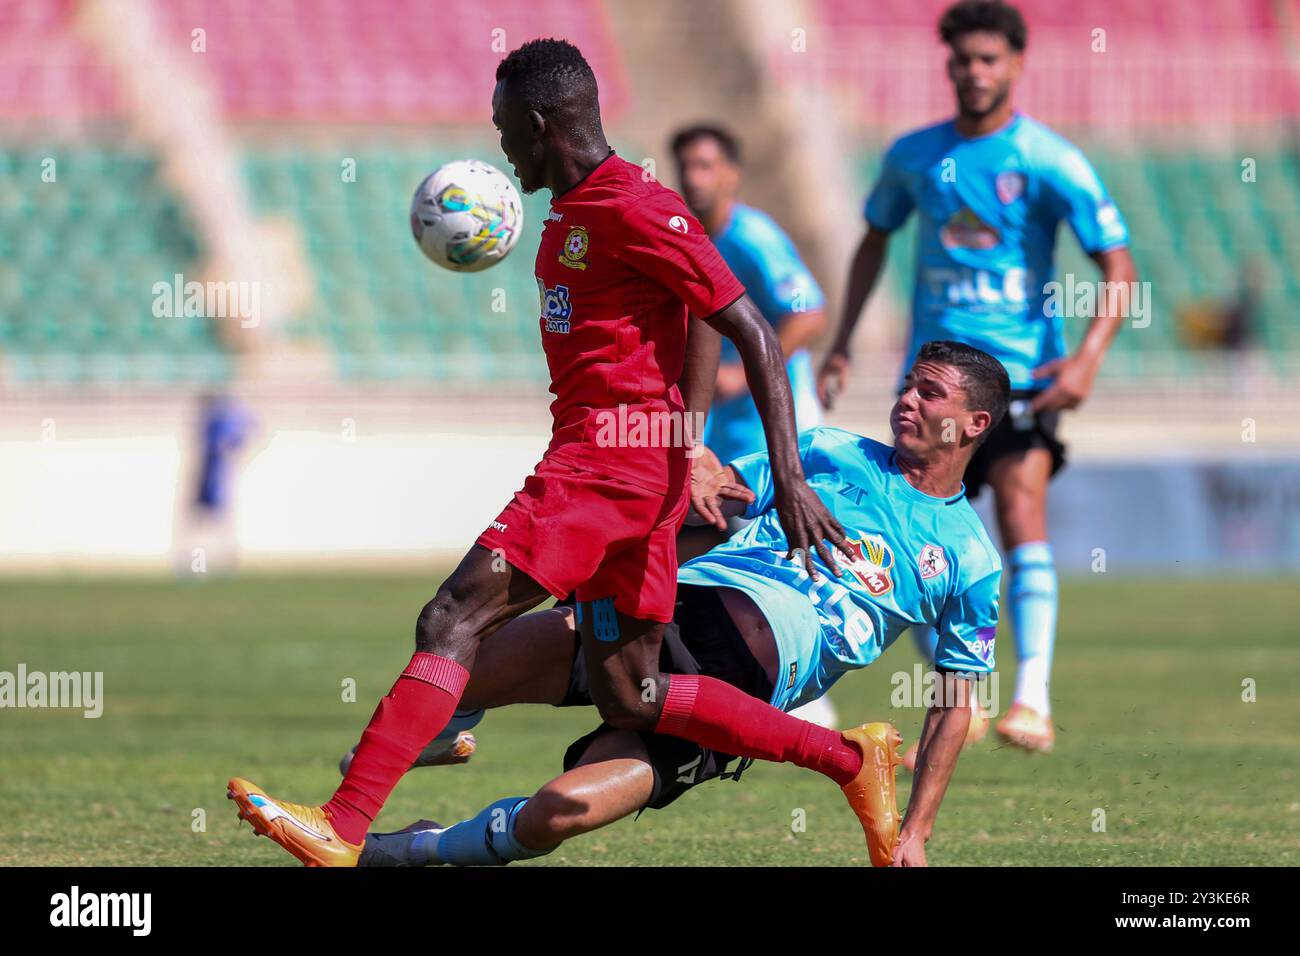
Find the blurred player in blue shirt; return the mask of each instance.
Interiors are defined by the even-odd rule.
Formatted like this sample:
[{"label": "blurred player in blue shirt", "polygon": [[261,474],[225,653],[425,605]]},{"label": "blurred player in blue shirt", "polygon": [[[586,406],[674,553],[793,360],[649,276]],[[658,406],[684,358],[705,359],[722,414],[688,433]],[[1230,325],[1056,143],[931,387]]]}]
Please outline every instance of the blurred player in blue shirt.
[{"label": "blurred player in blue shirt", "polygon": [[1057,613],[1056,576],[1045,523],[1048,480],[1065,464],[1065,448],[1056,436],[1060,411],[1075,408],[1088,396],[1104,355],[1124,317],[1107,295],[1097,295],[1097,310],[1080,345],[1072,354],[1064,341],[1059,297],[1051,297],[1056,234],[1064,221],[1100,269],[1105,287],[1131,292],[1136,281],[1125,223],[1087,159],[1069,141],[1012,108],[1012,87],[1021,74],[1027,28],[1015,7],[988,0],[964,0],[945,11],[938,29],[950,52],[947,69],[959,104],[957,117],[901,137],[889,150],[865,208],[867,230],[851,266],[841,326],[818,379],[819,394],[827,408],[844,384],[853,329],[881,271],[889,236],[915,213],[918,223],[911,335],[905,369],[924,342],[946,338],[972,345],[997,357],[1009,372],[1013,398],[1008,416],[973,457],[964,482],[973,498],[987,482],[993,489],[999,528],[1009,567],[1009,603],[1019,662],[1015,702],[997,727],[1004,741],[1035,751],[1049,750],[1054,742],[1048,687]]},{"label": "blurred player in blue shirt", "polygon": [[[786,359],[795,409],[797,431],[821,423],[821,409],[817,400],[812,363],[807,346],[825,331],[824,295],[787,235],[767,214],[737,201],[741,175],[741,146],[731,133],[717,126],[695,126],[677,132],[671,143],[684,199],[710,236],[721,255],[776,333]],[[723,462],[766,449],[762,424],[747,385],[739,353],[730,341],[724,338],[714,398],[703,441]]]}]

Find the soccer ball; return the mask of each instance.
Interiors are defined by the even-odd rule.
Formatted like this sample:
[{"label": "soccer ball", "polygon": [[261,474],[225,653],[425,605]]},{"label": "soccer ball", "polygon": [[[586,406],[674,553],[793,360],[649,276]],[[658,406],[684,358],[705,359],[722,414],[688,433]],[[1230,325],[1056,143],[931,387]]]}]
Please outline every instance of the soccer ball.
[{"label": "soccer ball", "polygon": [[424,179],[415,191],[410,208],[410,221],[413,235],[422,252],[436,264],[457,272],[473,272],[485,269],[503,260],[517,240],[523,225],[522,203],[516,188],[503,172],[486,163],[475,160],[461,160],[445,164]]}]

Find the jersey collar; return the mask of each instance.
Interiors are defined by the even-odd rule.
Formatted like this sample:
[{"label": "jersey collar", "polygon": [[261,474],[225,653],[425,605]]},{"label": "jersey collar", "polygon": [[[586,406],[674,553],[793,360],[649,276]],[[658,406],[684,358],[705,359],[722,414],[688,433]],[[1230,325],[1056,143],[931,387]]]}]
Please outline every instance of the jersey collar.
[{"label": "jersey collar", "polygon": [[923,503],[935,506],[949,506],[957,504],[966,497],[966,489],[963,481],[959,490],[955,495],[948,497],[933,496],[921,491],[911,484],[901,470],[896,461],[896,450],[891,450],[888,462],[889,473],[897,479],[896,483],[905,495]]},{"label": "jersey collar", "polygon": [[553,196],[551,202],[552,206],[566,201],[583,186],[598,178],[597,173],[605,169],[610,160],[616,155],[615,149],[611,147],[609,153],[594,167],[584,176],[561,194],[557,196]]}]

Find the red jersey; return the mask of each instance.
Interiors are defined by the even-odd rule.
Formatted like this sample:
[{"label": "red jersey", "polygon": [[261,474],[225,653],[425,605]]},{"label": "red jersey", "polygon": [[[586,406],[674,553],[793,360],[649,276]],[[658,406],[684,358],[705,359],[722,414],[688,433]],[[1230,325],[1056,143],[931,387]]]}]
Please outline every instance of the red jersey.
[{"label": "red jersey", "polygon": [[553,436],[545,458],[626,480],[655,492],[667,492],[673,476],[681,476],[681,462],[670,462],[669,455],[684,457],[683,446],[668,448],[638,440],[656,429],[622,433],[610,443],[609,414],[626,405],[625,422],[660,422],[664,413],[684,414],[677,382],[683,369],[688,313],[708,317],[727,307],[745,292],[677,193],[644,176],[641,167],[612,154],[579,183],[552,201],[534,268],[541,301],[540,332],[551,376]]}]

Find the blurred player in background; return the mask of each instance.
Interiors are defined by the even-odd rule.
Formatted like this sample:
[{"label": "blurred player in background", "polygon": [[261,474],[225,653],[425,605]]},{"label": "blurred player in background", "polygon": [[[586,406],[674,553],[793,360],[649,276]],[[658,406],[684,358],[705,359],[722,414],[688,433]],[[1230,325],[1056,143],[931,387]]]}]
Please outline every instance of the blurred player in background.
[{"label": "blurred player in background", "polygon": [[199,439],[199,457],[194,494],[190,502],[189,520],[176,551],[177,572],[183,576],[212,571],[233,572],[238,565],[238,549],[233,518],[233,501],[236,463],[254,427],[251,413],[233,396],[211,392],[200,399],[198,423]]},{"label": "blurred player in background", "polygon": [[[775,331],[785,359],[795,409],[796,429],[801,432],[822,422],[821,408],[817,398],[812,361],[808,348],[826,329],[823,293],[789,237],[768,214],[737,201],[742,175],[742,148],[734,134],[717,124],[687,126],[672,137],[671,146],[684,199],[765,319]],[[739,352],[729,340],[723,340],[714,397],[704,433],[704,443],[723,463],[766,449],[762,421],[747,384]],[[822,696],[798,709],[797,715],[826,727],[837,725],[838,718],[828,696]]]},{"label": "blurred player in background", "polygon": [[[934,342],[922,349],[890,414],[893,447],[842,430],[820,427],[804,431],[799,442],[808,479],[852,536],[862,556],[842,579],[817,583],[781,556],[786,544],[772,510],[769,460],[764,452],[742,457],[724,468],[713,459],[712,493],[739,486],[753,494],[745,513],[753,522],[681,568],[678,602],[661,651],[664,671],[713,676],[783,710],[819,697],[844,674],[870,665],[911,625],[927,621],[939,627],[935,664],[942,692],[926,705],[918,771],[900,834],[897,828],[893,765],[871,768],[864,781],[844,788],[863,823],[873,865],[925,866],[925,848],[967,732],[972,681],[992,671],[1002,562],[964,494],[961,479],[972,452],[1005,412],[1010,392],[1006,371],[992,356],[958,343]],[[662,809],[695,785],[722,775],[734,757],[664,733],[630,733],[604,725],[572,744],[564,758],[565,773],[530,798],[509,796],[450,828],[424,820],[395,834],[369,834],[361,865],[494,865],[543,856],[563,841],[645,808]],[[591,705],[588,678],[575,636],[573,608],[559,607],[518,618],[483,645],[465,699],[482,708],[524,703]],[[897,733],[885,723],[852,733]],[[960,429],[957,442],[944,436],[949,421]],[[727,511],[744,507],[728,494]]]},{"label": "blurred player in background", "polygon": [[[658,669],[660,643],[674,610],[677,576],[676,536],[690,504],[693,420],[711,402],[721,332],[739,345],[765,426],[772,473],[773,505],[796,566],[812,577],[840,573],[826,542],[852,555],[842,529],[804,477],[783,357],[775,335],[677,194],[642,175],[642,167],[618,157],[604,136],[595,75],[577,48],[561,39],[528,41],[498,63],[491,110],[502,148],[525,192],[548,189],[553,197],[534,263],[540,301],[539,331],[551,376],[553,428],[549,449],[519,492],[483,533],[416,619],[414,656],[372,716],[335,795],[323,807],[277,801],[245,778],[231,778],[227,788],[243,819],[308,865],[355,866],[367,830],[400,778],[454,716],[481,641],[546,598],[573,594],[592,697],[607,724],[628,731],[661,729],[728,753],[762,758],[773,752],[845,783],[883,758],[875,743],[808,724],[709,676],[668,676]],[[675,418],[685,424],[676,440],[647,440],[648,425]],[[626,435],[608,434],[614,420],[642,423]]]},{"label": "blurred player in background", "polygon": [[[1086,158],[1072,144],[1012,107],[1012,88],[1021,75],[1027,28],[1015,7],[992,0],[962,0],[943,13],[938,32],[950,51],[947,70],[959,104],[957,117],[904,136],[891,146],[864,209],[868,228],[851,265],[840,329],[818,378],[819,393],[829,408],[849,369],[849,343],[865,303],[880,275],[890,235],[915,211],[919,218],[912,326],[906,368],[924,343],[938,338],[963,341],[995,355],[1008,370],[1013,391],[1010,412],[972,459],[965,483],[973,498],[987,482],[993,489],[997,520],[1009,567],[1008,598],[1018,657],[1015,701],[996,727],[1004,741],[1032,751],[1048,751],[1055,741],[1048,687],[1057,616],[1057,581],[1046,525],[1047,486],[1066,458],[1056,434],[1060,411],[1077,407],[1088,396],[1104,356],[1123,319],[1104,293],[1078,350],[1068,354],[1060,316],[1048,299],[1057,229],[1064,220],[1101,271],[1104,282],[1130,290],[1136,280],[1125,223]],[[921,633],[922,650],[930,657],[933,639]]]}]

